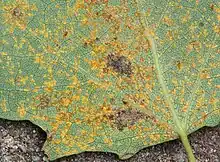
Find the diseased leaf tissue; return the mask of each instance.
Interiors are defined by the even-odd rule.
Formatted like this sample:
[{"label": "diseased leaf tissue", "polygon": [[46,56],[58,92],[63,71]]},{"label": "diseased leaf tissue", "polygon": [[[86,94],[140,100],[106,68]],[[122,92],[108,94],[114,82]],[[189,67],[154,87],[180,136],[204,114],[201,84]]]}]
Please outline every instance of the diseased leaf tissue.
[{"label": "diseased leaf tissue", "polygon": [[[121,158],[128,158],[141,149],[145,147],[178,138],[170,107],[167,103],[156,72],[155,62],[151,48],[152,44],[146,36],[146,32],[155,40],[163,77],[176,114],[178,118],[184,126],[187,135],[203,126],[214,126],[220,122],[219,100],[220,96],[220,81],[219,76],[220,70],[219,39],[220,29],[219,25],[220,15],[219,1],[215,0],[138,0],[108,0],[68,0],[64,1],[52,0],[1,0],[0,5],[0,106],[0,117],[15,120],[29,120],[53,134],[46,142],[44,149],[51,159],[58,158],[62,156],[79,153],[85,151],[105,151],[117,153]],[[148,25],[143,26],[143,22]]]}]

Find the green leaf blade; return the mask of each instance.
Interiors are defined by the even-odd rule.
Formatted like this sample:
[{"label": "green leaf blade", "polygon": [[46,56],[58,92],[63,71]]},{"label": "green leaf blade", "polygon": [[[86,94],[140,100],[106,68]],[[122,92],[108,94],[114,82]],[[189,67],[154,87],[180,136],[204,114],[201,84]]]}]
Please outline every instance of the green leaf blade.
[{"label": "green leaf blade", "polygon": [[[36,0],[32,1],[18,2],[11,0],[1,4],[0,16],[5,20],[0,23],[1,40],[0,51],[0,117],[13,120],[29,120],[43,128],[49,134],[44,149],[51,160],[61,157],[86,151],[97,151],[114,152],[124,159],[130,157],[142,148],[178,138],[178,134],[173,116],[174,113],[180,122],[188,135],[203,126],[213,126],[219,124],[220,120],[219,99],[219,52],[218,48],[219,36],[217,14],[217,1],[194,2],[158,1],[153,0],[141,1],[139,5],[140,12],[133,1],[122,1],[112,0],[108,2],[102,1],[92,3],[80,1],[68,1],[64,2],[50,1],[45,2]],[[144,33],[146,31],[153,37],[157,46],[158,64],[161,68],[161,75],[164,80],[173,110],[167,102],[157,75],[153,52],[151,48],[151,44]],[[147,25],[147,29],[143,29],[139,18],[141,12],[144,16],[144,20]]]}]

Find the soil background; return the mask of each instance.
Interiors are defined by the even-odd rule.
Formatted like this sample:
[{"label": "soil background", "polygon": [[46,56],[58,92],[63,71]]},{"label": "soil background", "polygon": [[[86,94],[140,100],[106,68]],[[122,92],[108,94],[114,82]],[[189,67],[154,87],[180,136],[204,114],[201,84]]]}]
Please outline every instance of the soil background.
[{"label": "soil background", "polygon": [[[46,133],[42,129],[28,121],[12,121],[8,120],[0,119],[0,162],[47,162],[49,161],[47,157],[42,149],[42,147],[46,139]],[[165,143],[146,148],[140,151],[135,155],[131,158],[127,160],[119,160],[117,155],[111,153],[95,152],[87,152],[58,159],[50,162],[187,162],[187,156],[183,147],[179,140],[176,140]],[[220,162],[220,125],[214,127],[205,127],[193,133],[189,136],[194,152],[198,162]]]}]

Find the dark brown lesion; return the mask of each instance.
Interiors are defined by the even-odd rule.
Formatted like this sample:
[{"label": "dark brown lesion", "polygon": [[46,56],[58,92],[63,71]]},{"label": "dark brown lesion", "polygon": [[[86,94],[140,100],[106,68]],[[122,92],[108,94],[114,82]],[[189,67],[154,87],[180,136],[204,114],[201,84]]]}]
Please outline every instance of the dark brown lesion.
[{"label": "dark brown lesion", "polygon": [[120,56],[113,53],[110,53],[107,57],[107,68],[111,68],[117,73],[121,75],[125,75],[129,77],[131,76],[133,72],[132,71],[132,66],[130,61],[124,56]]},{"label": "dark brown lesion", "polygon": [[23,16],[23,14],[20,8],[19,7],[15,7],[12,11],[12,15],[15,17],[19,18]]},{"label": "dark brown lesion", "polygon": [[124,105],[128,105],[128,101],[127,100],[123,98],[122,101],[122,102]]},{"label": "dark brown lesion", "polygon": [[100,42],[100,38],[96,37],[96,38],[84,40],[83,43],[84,48],[91,47],[92,47],[96,44]]},{"label": "dark brown lesion", "polygon": [[63,38],[67,37],[68,33],[68,31],[66,29],[63,33]]},{"label": "dark brown lesion", "polygon": [[214,10],[214,4],[210,4],[210,8],[213,12]]},{"label": "dark brown lesion", "polygon": [[114,127],[116,127],[119,131],[123,131],[126,127],[134,126],[135,124],[141,120],[145,120],[151,118],[151,117],[146,114],[135,109],[129,108],[130,109],[117,110],[113,113],[109,115],[108,114],[108,119],[112,122]]}]

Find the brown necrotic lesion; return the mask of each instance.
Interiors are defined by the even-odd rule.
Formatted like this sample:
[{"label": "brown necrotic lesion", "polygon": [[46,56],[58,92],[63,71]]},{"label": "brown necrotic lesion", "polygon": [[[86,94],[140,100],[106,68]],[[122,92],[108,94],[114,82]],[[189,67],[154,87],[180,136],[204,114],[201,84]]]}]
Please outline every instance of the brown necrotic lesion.
[{"label": "brown necrotic lesion", "polygon": [[113,127],[115,127],[120,131],[122,131],[127,127],[133,126],[141,120],[145,120],[151,117],[148,116],[148,115],[139,111],[138,110],[129,108],[130,109],[125,109],[117,110],[113,113],[109,115],[108,114],[108,119],[113,122]]},{"label": "brown necrotic lesion", "polygon": [[20,8],[18,7],[14,7],[16,8],[12,9],[12,16],[16,17],[17,18],[21,18],[23,14]]},{"label": "brown necrotic lesion", "polygon": [[120,56],[113,53],[109,53],[111,54],[108,54],[107,59],[107,68],[111,68],[117,73],[121,75],[131,76],[133,72],[132,71],[132,66],[130,61],[124,56]]}]

